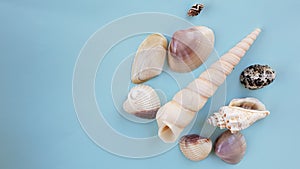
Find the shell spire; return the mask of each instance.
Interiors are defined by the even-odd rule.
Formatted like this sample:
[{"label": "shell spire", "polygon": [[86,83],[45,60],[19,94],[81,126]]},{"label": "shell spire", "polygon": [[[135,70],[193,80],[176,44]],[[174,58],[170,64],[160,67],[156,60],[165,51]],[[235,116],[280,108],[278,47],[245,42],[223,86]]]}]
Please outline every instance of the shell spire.
[{"label": "shell spire", "polygon": [[196,79],[189,84],[186,88],[180,91],[174,96],[172,100],[161,107],[157,113],[156,118],[159,127],[158,134],[161,139],[165,142],[175,142],[178,138],[184,129],[192,120],[197,112],[204,106],[208,99],[210,97],[214,94],[217,89],[225,80],[227,75],[229,75],[235,66],[239,63],[240,59],[244,56],[262,30],[256,29],[226,53],[217,61],[213,64]]}]

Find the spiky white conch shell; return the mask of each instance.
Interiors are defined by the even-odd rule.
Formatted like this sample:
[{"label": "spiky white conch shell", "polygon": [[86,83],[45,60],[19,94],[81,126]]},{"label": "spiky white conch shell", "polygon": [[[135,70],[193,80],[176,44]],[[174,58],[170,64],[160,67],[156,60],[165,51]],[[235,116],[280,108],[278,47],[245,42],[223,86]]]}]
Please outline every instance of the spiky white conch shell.
[{"label": "spiky white conch shell", "polygon": [[144,82],[160,74],[162,71],[163,66],[166,59],[167,47],[167,40],[163,35],[158,33],[155,33],[150,35],[142,42],[137,51],[132,65],[131,78],[132,82],[137,84],[140,83]]},{"label": "spiky white conch shell", "polygon": [[264,118],[270,114],[270,112],[266,110],[262,111],[263,110],[254,110],[242,108],[240,107],[224,106],[220,108],[219,112],[214,113],[208,120],[208,123],[214,126],[218,126],[221,129],[227,128],[228,129],[233,133],[235,133],[242,130],[247,128],[253,124],[255,122],[263,118]]},{"label": "spiky white conch shell", "polygon": [[[213,64],[204,72],[196,79],[192,82],[184,89],[180,91],[174,96],[173,100],[169,102],[160,108],[157,114],[156,119],[159,127],[158,134],[161,139],[165,142],[175,142],[178,138],[184,129],[192,120],[195,115],[206,103],[208,98],[212,96],[217,89],[225,80],[226,76],[230,74],[234,67],[246,53],[257,37],[261,31],[260,29],[255,29],[255,30],[226,53],[217,61]],[[187,96],[189,92],[191,97],[192,95],[193,101],[191,102],[187,101]],[[196,94],[191,94],[192,92]]]},{"label": "spiky white conch shell", "polygon": [[135,115],[142,118],[146,118],[148,119],[155,118],[157,112],[161,105],[160,100],[155,90],[149,86],[145,85],[139,85],[132,88],[129,93],[127,99],[124,103],[123,105],[123,109],[127,112]]}]

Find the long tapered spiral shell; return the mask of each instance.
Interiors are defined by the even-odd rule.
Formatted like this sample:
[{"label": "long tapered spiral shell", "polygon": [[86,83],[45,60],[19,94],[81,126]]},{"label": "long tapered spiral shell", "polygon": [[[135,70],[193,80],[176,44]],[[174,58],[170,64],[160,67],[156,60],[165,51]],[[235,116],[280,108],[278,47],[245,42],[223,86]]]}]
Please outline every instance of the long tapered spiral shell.
[{"label": "long tapered spiral shell", "polygon": [[156,118],[159,127],[158,134],[161,139],[165,142],[175,142],[183,130],[192,120],[195,115],[205,104],[209,97],[211,97],[219,86],[225,81],[227,75],[230,74],[234,67],[246,53],[257,37],[261,31],[260,29],[256,29],[226,53],[217,61],[213,64],[196,79],[192,82],[184,89],[178,92],[171,101],[162,106],[157,113]]}]

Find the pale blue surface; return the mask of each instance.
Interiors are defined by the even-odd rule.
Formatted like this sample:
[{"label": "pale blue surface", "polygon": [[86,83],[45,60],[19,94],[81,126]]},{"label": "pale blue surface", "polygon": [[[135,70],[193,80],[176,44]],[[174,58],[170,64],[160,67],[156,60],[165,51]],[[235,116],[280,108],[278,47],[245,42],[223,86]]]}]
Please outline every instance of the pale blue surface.
[{"label": "pale blue surface", "polygon": [[[0,169],[14,169],[93,168],[207,168],[215,169],[221,168],[238,168],[242,169],[263,168],[298,168],[299,150],[299,111],[299,60],[299,29],[300,2],[295,0],[280,1],[262,0],[205,0],[207,6],[201,15],[190,19],[186,17],[186,11],[195,1],[169,1],[163,0],[141,1],[137,0],[125,1],[60,1],[56,0],[50,1],[26,0],[20,1],[0,0],[0,75],[1,79],[0,90]],[[177,147],[160,156],[148,159],[131,159],[118,157],[104,151],[94,144],[81,129],[73,107],[72,96],[72,80],[73,70],[79,51],[85,42],[96,30],[113,20],[123,16],[139,12],[162,12],[172,14],[186,19],[195,24],[207,25],[214,29],[216,37],[216,48],[220,53],[224,52],[256,27],[261,27],[263,31],[257,42],[228,78],[227,100],[238,97],[255,96],[262,100],[271,111],[271,115],[243,132],[248,142],[248,150],[245,157],[241,163],[234,166],[225,164],[214,155],[201,162],[195,163],[187,160],[182,156]],[[268,64],[276,70],[278,76],[273,84],[261,90],[255,91],[246,90],[239,84],[238,79],[240,71],[247,66],[254,63]],[[199,132],[199,128],[195,128],[193,132]]]}]

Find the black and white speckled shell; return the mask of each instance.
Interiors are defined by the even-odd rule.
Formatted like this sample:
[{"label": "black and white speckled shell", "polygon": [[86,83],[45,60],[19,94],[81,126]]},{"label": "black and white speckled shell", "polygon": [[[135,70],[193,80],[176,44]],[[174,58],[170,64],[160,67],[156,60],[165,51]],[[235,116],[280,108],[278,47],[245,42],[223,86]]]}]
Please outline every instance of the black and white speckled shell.
[{"label": "black and white speckled shell", "polygon": [[268,85],[273,82],[276,76],[275,72],[272,68],[267,65],[262,65],[256,64],[248,67],[241,73],[240,78],[240,82],[247,88],[253,90],[263,88],[263,87]]}]

